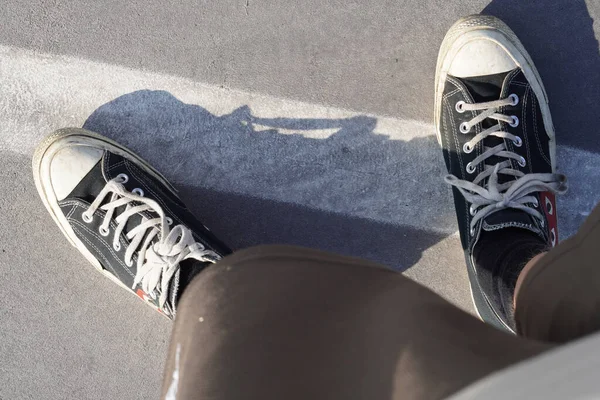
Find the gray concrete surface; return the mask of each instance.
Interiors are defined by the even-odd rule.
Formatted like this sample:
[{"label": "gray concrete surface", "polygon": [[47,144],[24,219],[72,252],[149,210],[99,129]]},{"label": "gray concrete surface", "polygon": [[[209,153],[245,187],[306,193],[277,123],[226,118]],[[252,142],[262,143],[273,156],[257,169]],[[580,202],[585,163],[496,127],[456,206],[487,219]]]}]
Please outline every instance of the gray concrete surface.
[{"label": "gray concrete surface", "polygon": [[562,237],[573,233],[600,196],[600,143],[596,131],[600,110],[596,98],[600,85],[597,17],[600,13],[600,3],[589,1],[451,1],[355,2],[264,2],[260,1],[178,2],[169,5],[156,1],[88,1],[6,0],[0,8],[0,177],[5,189],[0,196],[0,290],[6,297],[0,312],[0,399],[156,398],[171,324],[99,275],[63,239],[36,197],[29,166],[32,149],[42,136],[63,126],[87,126],[132,147],[174,181],[193,211],[235,248],[275,242],[305,245],[368,258],[390,265],[429,287],[470,312],[472,307],[448,189],[442,182],[443,170],[431,123],[433,72],[438,45],[446,29],[461,15],[483,11],[503,17],[528,46],[548,87],[558,137],[560,169],[569,175],[572,190],[558,202]]},{"label": "gray concrete surface", "polygon": [[600,3],[593,0],[445,0],[385,0],[273,1],[243,0],[202,1],[184,0],[166,3],[156,0],[5,0],[1,6],[0,43],[58,54],[74,55],[85,58],[167,73],[217,85],[377,114],[429,122],[432,117],[434,68],[439,44],[450,25],[461,16],[483,12],[501,17],[515,30],[531,53],[545,81],[552,104],[557,130],[563,133],[563,144],[600,151],[600,139],[590,143],[590,137],[596,137],[600,106],[595,95],[600,91],[600,55],[598,51],[597,33],[600,28],[594,22],[600,15]]}]

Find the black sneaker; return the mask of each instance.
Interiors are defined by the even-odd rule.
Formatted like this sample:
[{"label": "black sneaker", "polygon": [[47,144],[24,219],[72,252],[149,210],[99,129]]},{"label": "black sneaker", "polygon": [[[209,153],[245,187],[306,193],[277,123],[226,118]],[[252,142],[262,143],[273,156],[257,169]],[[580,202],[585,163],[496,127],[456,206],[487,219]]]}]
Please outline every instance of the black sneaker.
[{"label": "black sneaker", "polygon": [[184,288],[197,273],[231,251],[191,214],[164,177],[133,152],[97,134],[81,129],[62,129],[47,137],[37,148],[33,160],[33,172],[36,186],[44,204],[68,240],[102,273],[137,296],[169,318],[174,318],[178,299]]},{"label": "black sneaker", "polygon": [[556,154],[555,135],[545,90],[539,75],[530,57],[517,37],[503,22],[493,16],[474,15],[459,20],[448,32],[441,46],[436,70],[435,123],[437,135],[449,173],[445,180],[452,185],[461,241],[465,253],[475,307],[483,320],[496,326],[512,331],[513,323],[507,310],[513,304],[498,304],[494,286],[481,287],[482,271],[478,271],[473,260],[473,250],[484,232],[506,229],[522,229],[531,232],[549,246],[554,246],[558,240],[555,194],[566,192],[566,177],[556,173]]}]

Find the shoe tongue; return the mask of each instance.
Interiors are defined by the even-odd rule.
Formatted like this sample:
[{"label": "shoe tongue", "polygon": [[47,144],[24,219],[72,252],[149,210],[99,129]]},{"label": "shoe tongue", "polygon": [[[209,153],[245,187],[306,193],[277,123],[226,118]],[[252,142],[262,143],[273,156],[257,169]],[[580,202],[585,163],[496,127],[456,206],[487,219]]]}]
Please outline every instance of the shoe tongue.
[{"label": "shoe tongue", "polygon": [[[466,78],[461,78],[462,82],[473,98],[474,103],[479,103],[498,100],[501,94],[504,81],[509,72],[507,72],[490,75]],[[489,119],[482,121],[482,128],[486,129],[497,124],[497,122]],[[501,139],[495,138],[489,138],[491,139],[495,139],[493,145],[498,145],[501,141]]]},{"label": "shoe tongue", "polygon": [[486,217],[482,226],[483,231],[493,231],[510,227],[518,228],[530,231],[538,235],[543,238],[542,232],[539,229],[530,215],[523,211],[509,208],[494,213]]},{"label": "shoe tongue", "polygon": [[[512,71],[505,72],[489,75],[464,78],[459,78],[472,97],[474,102],[477,103],[499,100],[502,93],[502,89],[506,78]],[[484,140],[484,146],[491,148],[503,143],[504,139],[494,136],[490,136]],[[481,122],[482,129],[487,129],[499,123],[495,120],[489,118]],[[496,157],[491,157],[486,160],[486,165],[494,165],[507,159],[494,156]],[[501,184],[516,179],[512,176],[500,174],[497,181]]]},{"label": "shoe tongue", "polygon": [[[509,71],[501,73],[477,77],[459,78],[472,97],[474,102],[478,103],[498,100],[500,98],[505,79],[512,71]],[[524,229],[542,236],[539,228],[535,225],[532,217],[528,214],[520,210],[512,209],[505,209],[490,215],[484,219],[483,230],[488,231],[492,231],[509,227]],[[503,139],[491,136],[484,140],[487,147],[493,147],[501,143]],[[487,119],[482,122],[482,128],[485,129],[497,124],[497,121]],[[485,163],[491,165],[504,160],[497,157],[491,157]],[[503,183],[515,177],[499,174],[499,183]]]},{"label": "shoe tongue", "polygon": [[476,103],[498,100],[501,94],[504,81],[506,77],[511,71],[490,75],[465,78],[460,78],[460,79],[471,95]]}]

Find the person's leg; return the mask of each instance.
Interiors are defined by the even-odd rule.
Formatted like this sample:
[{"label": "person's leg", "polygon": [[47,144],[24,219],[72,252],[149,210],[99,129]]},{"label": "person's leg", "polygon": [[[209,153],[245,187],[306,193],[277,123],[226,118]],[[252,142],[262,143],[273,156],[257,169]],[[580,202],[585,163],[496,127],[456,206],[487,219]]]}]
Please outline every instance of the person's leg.
[{"label": "person's leg", "polygon": [[555,245],[558,240],[555,200],[554,194],[566,191],[566,177],[556,173],[555,136],[544,86],[532,60],[517,37],[502,21],[490,16],[474,15],[460,20],[450,29],[441,46],[436,74],[435,125],[449,174],[445,180],[452,186],[459,229],[476,310],[483,320],[502,329],[515,332],[513,299],[516,280],[525,264],[536,255]]},{"label": "person's leg", "polygon": [[281,246],[268,246],[241,251],[202,271],[186,289],[179,304],[163,384],[163,399],[338,399],[429,399],[442,398],[488,374],[548,349],[549,345],[516,337],[497,330],[455,307],[429,290],[393,271],[370,262],[307,249]]},{"label": "person's leg", "polygon": [[[101,136],[81,129],[65,129],[50,135],[36,150],[33,164],[36,186],[45,205],[67,238],[103,274],[140,297],[170,319],[178,314],[168,372],[171,382],[166,388],[188,387],[191,382],[200,382],[207,397],[236,395],[236,390],[257,398],[267,391],[292,391],[287,398],[304,393],[332,393],[329,397],[352,398],[377,397],[379,393],[390,393],[397,397],[438,397],[456,390],[483,375],[544,350],[548,346],[505,335],[456,309],[429,291],[392,272],[362,261],[343,259],[305,250],[284,256],[241,253],[219,264],[223,268],[209,267],[230,251],[186,209],[169,183],[149,165],[128,149]],[[202,368],[185,367],[189,362]],[[195,332],[192,327],[209,330]]]},{"label": "person's leg", "polygon": [[[550,345],[505,334],[456,309],[426,289],[397,274],[355,261],[308,251],[263,249],[237,254],[202,272],[192,283],[183,298],[172,341],[162,394],[167,398],[176,392],[178,399],[196,398],[441,398],[490,373],[548,349]],[[456,23],[443,43],[436,78],[436,128],[450,174],[446,180],[453,186],[459,227],[476,306],[484,321],[510,331],[514,328],[513,301],[516,280],[526,263],[558,242],[554,193],[565,192],[565,177],[556,174],[554,133],[544,88],[532,61],[512,31],[494,17],[473,16]]]},{"label": "person's leg", "polygon": [[562,343],[573,340],[600,330],[600,205],[598,205],[587,219],[576,235],[563,242],[546,254],[530,262],[519,278],[515,298],[517,331],[522,335],[529,338]]}]

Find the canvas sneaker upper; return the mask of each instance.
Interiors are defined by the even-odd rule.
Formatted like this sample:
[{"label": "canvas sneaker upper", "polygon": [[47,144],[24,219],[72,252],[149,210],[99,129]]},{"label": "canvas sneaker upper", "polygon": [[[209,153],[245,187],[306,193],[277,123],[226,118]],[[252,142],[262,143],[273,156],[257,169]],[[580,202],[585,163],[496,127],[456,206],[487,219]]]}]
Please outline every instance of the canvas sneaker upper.
[{"label": "canvas sneaker upper", "polygon": [[508,305],[497,304],[496,288],[483,284],[484,275],[473,262],[473,251],[483,232],[505,229],[523,229],[533,233],[550,246],[554,246],[558,240],[555,194],[565,193],[567,187],[565,176],[556,172],[554,131],[544,87],[531,59],[514,33],[501,21],[494,17],[474,15],[458,21],[449,31],[441,46],[436,76],[435,123],[438,137],[448,171],[445,181],[452,187],[461,242],[464,250],[476,309],[485,321],[510,330],[512,324],[506,312]]},{"label": "canvas sneaker upper", "polygon": [[39,192],[46,206],[67,237],[100,271],[138,296],[169,318],[175,317],[178,299],[185,285],[206,266],[229,254],[230,250],[193,216],[164,177],[154,170],[144,161],[127,149],[99,135],[79,129],[68,129],[57,132],[39,146],[34,159],[34,174]]}]

